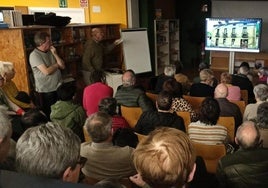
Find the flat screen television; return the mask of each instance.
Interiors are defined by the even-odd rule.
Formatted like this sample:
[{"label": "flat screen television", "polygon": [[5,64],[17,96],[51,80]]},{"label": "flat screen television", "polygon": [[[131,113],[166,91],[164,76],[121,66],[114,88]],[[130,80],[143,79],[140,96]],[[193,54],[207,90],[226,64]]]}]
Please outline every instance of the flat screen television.
[{"label": "flat screen television", "polygon": [[247,52],[253,52],[258,53],[261,49],[261,42],[262,18],[206,18],[205,31],[205,50],[218,51],[224,51]]}]

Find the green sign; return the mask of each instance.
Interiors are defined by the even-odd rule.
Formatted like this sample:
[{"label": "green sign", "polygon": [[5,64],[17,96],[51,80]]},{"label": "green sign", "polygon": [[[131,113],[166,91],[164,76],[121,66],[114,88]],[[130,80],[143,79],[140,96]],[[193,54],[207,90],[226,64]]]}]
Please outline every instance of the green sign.
[{"label": "green sign", "polygon": [[68,7],[67,2],[67,0],[59,0],[59,7],[62,8],[67,8]]}]

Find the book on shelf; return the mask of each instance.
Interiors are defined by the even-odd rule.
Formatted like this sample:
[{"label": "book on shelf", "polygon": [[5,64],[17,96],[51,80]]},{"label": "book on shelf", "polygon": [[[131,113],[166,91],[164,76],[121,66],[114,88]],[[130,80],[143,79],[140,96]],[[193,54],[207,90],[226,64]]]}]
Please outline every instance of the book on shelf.
[{"label": "book on shelf", "polygon": [[8,24],[9,27],[23,26],[22,17],[22,13],[20,11],[16,10],[4,10],[2,11],[3,13],[3,18],[5,23]]}]

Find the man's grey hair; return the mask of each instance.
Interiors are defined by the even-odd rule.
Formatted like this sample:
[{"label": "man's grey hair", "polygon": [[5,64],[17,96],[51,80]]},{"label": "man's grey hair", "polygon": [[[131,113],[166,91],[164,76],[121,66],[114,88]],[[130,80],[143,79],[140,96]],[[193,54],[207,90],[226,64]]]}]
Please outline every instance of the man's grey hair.
[{"label": "man's grey hair", "polygon": [[247,75],[249,73],[249,69],[245,66],[241,66],[239,69],[239,73],[242,74]]},{"label": "man's grey hair", "polygon": [[17,142],[16,147],[16,166],[18,171],[27,174],[51,178],[61,179],[65,170],[69,167],[73,168],[76,164],[80,156],[80,148],[81,142],[78,136],[70,129],[52,122],[48,122],[48,123],[27,129],[22,135]]},{"label": "man's grey hair", "polygon": [[262,101],[266,101],[268,97],[268,86],[264,84],[259,84],[253,87],[255,88],[253,90],[255,97],[260,99]]},{"label": "man's grey hair", "polygon": [[6,109],[5,109],[1,107],[0,108],[0,139],[5,139],[8,135],[11,128],[12,130],[12,126],[11,121],[6,112]]},{"label": "man's grey hair", "polygon": [[176,66],[172,64],[168,65],[166,65],[164,69],[164,74],[167,76],[174,76],[176,72]]}]

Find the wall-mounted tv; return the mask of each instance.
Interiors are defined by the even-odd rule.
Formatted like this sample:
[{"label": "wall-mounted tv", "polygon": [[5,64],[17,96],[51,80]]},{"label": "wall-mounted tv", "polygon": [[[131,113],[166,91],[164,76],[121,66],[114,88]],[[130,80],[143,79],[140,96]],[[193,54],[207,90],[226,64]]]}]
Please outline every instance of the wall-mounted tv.
[{"label": "wall-mounted tv", "polygon": [[206,18],[206,23],[205,50],[225,51],[246,52],[254,52],[256,53],[260,52],[261,44],[260,45],[261,38],[262,22],[262,18]]}]

